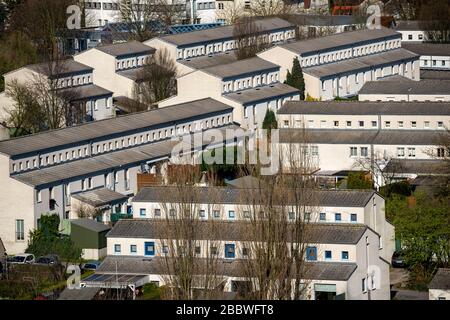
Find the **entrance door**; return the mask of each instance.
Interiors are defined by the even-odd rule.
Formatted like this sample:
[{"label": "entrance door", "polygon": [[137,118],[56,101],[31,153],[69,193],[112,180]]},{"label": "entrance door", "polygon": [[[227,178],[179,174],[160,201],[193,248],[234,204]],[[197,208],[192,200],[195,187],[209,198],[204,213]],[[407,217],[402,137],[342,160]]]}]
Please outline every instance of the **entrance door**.
[{"label": "entrance door", "polygon": [[154,256],[155,254],[155,247],[154,242],[145,242],[145,256]]}]

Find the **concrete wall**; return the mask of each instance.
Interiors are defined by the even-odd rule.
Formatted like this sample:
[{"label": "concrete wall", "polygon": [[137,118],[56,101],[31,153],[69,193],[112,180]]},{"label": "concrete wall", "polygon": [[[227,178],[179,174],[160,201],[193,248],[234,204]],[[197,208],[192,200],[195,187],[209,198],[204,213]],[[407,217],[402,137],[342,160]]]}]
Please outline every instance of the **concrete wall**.
[{"label": "concrete wall", "polygon": [[429,289],[429,300],[439,300],[441,299],[450,300],[450,290],[431,289]]},{"label": "concrete wall", "polygon": [[[8,254],[15,254],[24,252],[27,246],[27,242],[30,231],[36,227],[36,220],[34,214],[34,189],[9,177],[9,157],[0,154],[0,190],[3,192],[0,192],[0,237],[4,244]],[[16,240],[16,219],[20,219],[24,220],[24,230],[25,240]]]}]

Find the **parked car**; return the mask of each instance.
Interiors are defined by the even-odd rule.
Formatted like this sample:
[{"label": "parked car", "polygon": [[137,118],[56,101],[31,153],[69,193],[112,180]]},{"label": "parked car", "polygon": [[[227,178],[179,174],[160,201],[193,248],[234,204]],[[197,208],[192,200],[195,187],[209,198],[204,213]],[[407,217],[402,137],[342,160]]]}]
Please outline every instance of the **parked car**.
[{"label": "parked car", "polygon": [[59,265],[60,263],[59,257],[57,255],[51,254],[52,255],[48,255],[40,257],[36,260],[37,265],[38,264],[53,265]]},{"label": "parked car", "polygon": [[394,268],[402,268],[406,267],[406,264],[403,255],[404,254],[400,251],[395,251],[393,254],[392,258],[391,263]]},{"label": "parked car", "polygon": [[88,262],[83,264],[81,268],[82,272],[89,271],[96,271],[100,265],[100,262],[98,261],[90,261]]},{"label": "parked car", "polygon": [[35,256],[32,254],[22,253],[24,254],[20,254],[10,257],[8,257],[7,260],[8,263],[19,264],[30,264],[35,262]]}]

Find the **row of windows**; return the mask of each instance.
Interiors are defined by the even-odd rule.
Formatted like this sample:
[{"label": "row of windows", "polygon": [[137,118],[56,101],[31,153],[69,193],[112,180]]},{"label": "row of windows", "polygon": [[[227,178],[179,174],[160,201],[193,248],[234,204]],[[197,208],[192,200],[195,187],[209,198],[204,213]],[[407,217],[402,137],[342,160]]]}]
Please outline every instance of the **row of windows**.
[{"label": "row of windows", "polygon": [[[306,259],[309,261],[317,261],[318,259],[317,247],[313,246],[308,246],[306,249]],[[347,251],[341,251],[340,254],[340,260],[343,261],[348,261],[349,259],[349,252]],[[331,250],[325,250],[324,253],[324,260],[331,260],[333,259],[332,252]]]},{"label": "row of windows", "polygon": [[[205,209],[199,209],[197,213],[198,218],[203,219],[207,218],[209,214]],[[236,211],[230,209],[227,213],[227,218],[230,220],[236,220]],[[216,210],[212,210],[212,216],[214,219],[218,219],[222,217],[221,210],[214,209]],[[297,219],[297,214],[294,212],[288,212],[287,215],[288,220],[293,221]],[[157,208],[153,210],[153,218],[161,218],[161,209]],[[245,210],[241,213],[244,219],[250,219],[252,216],[249,210]],[[342,222],[342,213],[334,213],[334,222]],[[140,217],[144,218],[147,217],[147,208],[140,208],[139,213]],[[319,221],[323,222],[327,221],[327,213],[321,212],[319,215]],[[169,213],[168,216],[173,218],[177,216],[177,210],[172,208],[173,209],[169,209]],[[350,222],[357,222],[357,214],[352,212],[349,216]],[[306,212],[304,215],[304,221],[311,221],[311,213]],[[264,212],[262,211],[259,213],[260,217],[264,217]]]},{"label": "row of windows", "polygon": [[227,82],[229,83],[223,85],[223,93],[227,93],[243,89],[247,89],[252,87],[256,87],[262,85],[278,82],[279,77],[278,73],[274,73],[276,74],[265,74],[254,76],[253,79],[240,80],[236,80],[233,82]]},{"label": "row of windows", "polygon": [[[211,9],[215,9],[215,2],[199,2],[201,3],[197,3],[197,6],[198,10],[204,10]],[[223,7],[223,4],[222,5]],[[220,6],[219,7],[220,9]]]},{"label": "row of windows", "polygon": [[430,60],[431,63],[429,64],[428,62],[430,61],[423,59],[422,62],[423,60],[423,65],[426,66],[430,66],[428,65],[435,67],[439,66],[437,65],[439,64],[441,67],[445,67],[446,65],[446,61],[444,60],[439,60],[440,63],[437,62],[439,61],[437,60]]},{"label": "row of windows", "polygon": [[139,67],[149,63],[150,59],[150,57],[148,56],[146,57],[141,57],[139,58],[137,57],[125,60],[118,61],[116,64],[116,68],[117,70],[121,70],[126,69]]},{"label": "row of windows", "polygon": [[57,81],[57,86],[60,88],[70,87],[82,85],[87,84],[93,83],[92,82],[91,74],[87,76],[73,77],[69,79],[61,79]]},{"label": "row of windows", "polygon": [[[343,122],[347,128],[352,128],[354,125],[360,128],[364,128],[366,125],[366,121],[362,120],[354,121],[349,120],[343,121],[335,120],[331,122],[333,127],[338,128]],[[316,128],[316,122],[319,122],[319,128],[327,128],[330,121],[324,120],[316,121],[318,120],[307,120],[307,128]],[[396,122],[397,124],[397,128],[406,128],[406,123],[408,123],[410,128],[418,128],[418,121],[411,121],[407,122],[402,120]],[[440,129],[444,129],[444,121],[436,121],[436,127]],[[391,128],[392,122],[394,121],[387,120],[383,122],[385,128]],[[369,121],[371,128],[377,128],[379,122],[375,121]],[[427,129],[430,128],[430,121],[423,121],[423,128]],[[288,120],[283,120],[283,127],[290,127],[290,121]],[[303,121],[299,120],[295,120],[296,127],[301,127]]]},{"label": "row of windows", "polygon": [[[136,145],[170,137],[175,134],[175,130],[173,128],[155,132],[127,138],[128,139],[123,138],[113,142],[93,144],[91,151],[92,155],[103,153],[116,150],[122,148]],[[39,158],[40,166],[43,166],[60,163],[66,161],[78,159],[89,156],[88,147],[84,147],[77,150],[68,151]],[[228,115],[207,120],[199,124],[197,123],[177,127],[177,134],[186,134],[194,131],[206,129],[224,125],[231,122],[231,116]],[[12,164],[12,171],[15,172],[25,170],[38,168],[37,159],[32,160],[20,161]]]},{"label": "row of windows", "polygon": [[[122,244],[114,244],[114,254],[130,254],[132,255],[137,254],[137,244],[130,244],[128,253],[122,252]],[[226,243],[224,247],[224,258],[236,258],[236,248],[235,244]],[[152,242],[145,242],[144,247],[144,256],[156,256],[156,251],[155,242],[151,241]],[[210,255],[218,255],[218,246],[210,246],[209,251]],[[250,248],[247,247],[243,247],[241,252],[243,257],[249,256],[250,252]],[[169,246],[163,244],[161,250],[163,255],[169,254],[170,249]],[[202,250],[201,246],[196,246],[194,249],[194,253],[197,255],[202,255]],[[181,251],[183,247],[178,247],[178,250]]]},{"label": "row of windows", "polygon": [[387,42],[386,45],[382,44],[375,44],[367,46],[360,48],[355,48],[333,53],[323,54],[319,54],[319,56],[308,58],[303,58],[301,61],[302,67],[306,67],[325,63],[329,63],[365,55],[376,53],[387,50],[395,49],[400,47],[400,40],[396,40],[398,41]]},{"label": "row of windows", "polygon": [[[237,46],[237,40],[232,40],[234,41],[220,42],[216,43],[194,48],[186,49],[179,49],[177,54],[179,59],[185,59],[193,57],[200,56],[207,54],[217,53],[235,49]],[[260,36],[262,42],[278,42],[286,40],[295,37],[295,31],[287,31],[285,32],[280,32],[273,34],[264,34]]]}]

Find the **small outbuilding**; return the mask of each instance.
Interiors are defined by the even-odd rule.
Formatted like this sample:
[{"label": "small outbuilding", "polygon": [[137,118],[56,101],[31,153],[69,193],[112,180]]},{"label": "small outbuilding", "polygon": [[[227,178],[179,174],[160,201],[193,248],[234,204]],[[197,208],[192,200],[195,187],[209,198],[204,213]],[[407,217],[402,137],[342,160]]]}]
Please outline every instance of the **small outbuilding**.
[{"label": "small outbuilding", "polygon": [[428,287],[429,289],[429,300],[450,300],[450,268],[439,268],[437,272],[434,276]]},{"label": "small outbuilding", "polygon": [[107,252],[107,246],[106,235],[110,229],[110,227],[91,219],[82,218],[84,219],[79,219],[71,220],[71,232],[70,236],[72,240],[76,246],[82,249],[82,255],[84,259],[92,259],[96,260],[105,257]]}]

